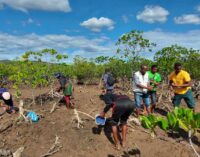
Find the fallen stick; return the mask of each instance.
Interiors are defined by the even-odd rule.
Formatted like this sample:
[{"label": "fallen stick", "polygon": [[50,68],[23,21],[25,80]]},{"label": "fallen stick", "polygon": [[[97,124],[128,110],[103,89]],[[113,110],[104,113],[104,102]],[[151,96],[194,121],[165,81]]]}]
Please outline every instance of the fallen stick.
[{"label": "fallen stick", "polygon": [[4,149],[0,149],[0,156],[12,156],[12,151]]},{"label": "fallen stick", "polygon": [[47,157],[52,155],[59,151],[62,147],[60,144],[59,139],[59,138],[57,135],[54,143],[52,146],[52,148],[51,146],[47,153],[39,157]]},{"label": "fallen stick", "polygon": [[11,121],[7,122],[9,123],[5,123],[1,125],[0,126],[0,133],[4,132],[5,131],[9,128],[13,126],[13,122]]},{"label": "fallen stick", "polygon": [[200,157],[200,153],[199,155],[195,148],[192,142],[192,138],[191,140],[192,136],[192,130],[189,130],[188,135],[190,145],[194,152],[197,157]]},{"label": "fallen stick", "polygon": [[22,152],[24,151],[24,147],[19,147],[21,148],[18,148],[16,152],[13,153],[13,157],[21,157]]},{"label": "fallen stick", "polygon": [[92,116],[86,113],[81,111],[76,111],[79,113],[81,113],[93,119],[94,120],[96,119]]},{"label": "fallen stick", "polygon": [[83,122],[79,116],[79,115],[76,109],[74,109],[75,118],[74,116],[73,121],[76,120],[77,122],[77,128],[82,128],[83,126]]}]

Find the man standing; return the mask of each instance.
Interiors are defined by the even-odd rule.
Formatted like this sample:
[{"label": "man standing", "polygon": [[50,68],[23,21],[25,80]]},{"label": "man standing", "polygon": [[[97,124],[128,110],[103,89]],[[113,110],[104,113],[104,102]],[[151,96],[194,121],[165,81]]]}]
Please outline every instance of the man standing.
[{"label": "man standing", "polygon": [[179,63],[175,63],[174,66],[174,71],[169,76],[169,83],[170,87],[172,87],[174,91],[174,96],[172,101],[174,106],[175,107],[179,107],[182,99],[184,99],[188,107],[194,110],[195,106],[195,102],[193,96],[191,88],[191,79],[189,73],[183,70],[182,69],[182,65]]},{"label": "man standing", "polygon": [[157,69],[157,65],[152,65],[151,67],[151,71],[148,71],[148,75],[150,80],[150,84],[153,90],[151,91],[149,91],[149,93],[151,100],[151,106],[152,104],[151,108],[151,112],[153,112],[156,106],[157,96],[157,92],[156,94],[157,88],[157,86],[159,86],[161,81],[161,77],[159,73],[157,73],[158,67]]},{"label": "man standing", "polygon": [[115,144],[114,148],[119,150],[120,149],[119,145],[118,130],[117,125],[118,127],[119,120],[122,127],[122,147],[125,147],[126,140],[127,126],[127,121],[129,117],[134,110],[135,107],[133,103],[129,97],[125,95],[118,95],[110,93],[106,93],[108,94],[103,95],[102,99],[103,99],[106,105],[103,111],[100,115],[101,117],[105,117],[105,114],[110,110],[108,109],[112,108],[112,116],[110,122],[112,126],[112,131],[114,139]]},{"label": "man standing", "polygon": [[112,74],[111,74],[109,69],[106,69],[104,75],[103,73],[102,79],[104,83],[104,89],[106,89],[106,93],[112,93],[114,88],[115,80]]},{"label": "man standing", "polygon": [[138,72],[134,73],[133,80],[133,90],[134,94],[135,102],[137,108],[135,109],[138,117],[141,111],[141,105],[142,101],[141,101],[142,99],[147,109],[148,114],[152,113],[151,112],[150,107],[150,100],[148,92],[148,90],[152,91],[152,87],[150,86],[150,82],[149,77],[147,72],[148,68],[146,65],[141,65],[140,71],[136,71]]}]

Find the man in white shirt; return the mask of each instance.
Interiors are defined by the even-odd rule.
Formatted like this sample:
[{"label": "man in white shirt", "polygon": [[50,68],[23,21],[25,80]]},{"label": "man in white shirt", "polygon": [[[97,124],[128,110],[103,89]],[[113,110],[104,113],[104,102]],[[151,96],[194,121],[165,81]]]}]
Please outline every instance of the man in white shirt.
[{"label": "man in white shirt", "polygon": [[152,87],[150,86],[150,82],[149,77],[147,72],[148,68],[149,67],[145,65],[141,65],[140,71],[135,72],[133,78],[133,89],[135,101],[136,109],[137,116],[139,116],[139,115],[141,111],[141,107],[142,101],[141,101],[142,99],[147,109],[148,114],[150,114],[150,100],[148,92],[148,90],[152,91]]}]

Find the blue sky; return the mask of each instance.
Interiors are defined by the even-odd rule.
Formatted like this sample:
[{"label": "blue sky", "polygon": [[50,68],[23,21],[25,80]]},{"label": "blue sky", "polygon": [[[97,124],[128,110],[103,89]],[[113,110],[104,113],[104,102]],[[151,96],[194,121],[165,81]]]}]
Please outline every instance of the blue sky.
[{"label": "blue sky", "polygon": [[[134,29],[144,31],[144,37],[157,44],[157,46],[154,50],[154,52],[166,46],[177,44],[190,48],[200,49],[200,1],[196,0],[111,0],[16,0],[0,0],[0,59],[13,59],[20,56],[25,52],[29,50],[35,51],[39,51],[44,48],[53,48],[64,54],[68,54],[70,58],[67,60],[71,61],[74,56],[78,55],[89,58],[101,55],[111,56],[115,54],[116,49],[115,44],[119,36]],[[153,53],[147,55],[151,58]]]}]

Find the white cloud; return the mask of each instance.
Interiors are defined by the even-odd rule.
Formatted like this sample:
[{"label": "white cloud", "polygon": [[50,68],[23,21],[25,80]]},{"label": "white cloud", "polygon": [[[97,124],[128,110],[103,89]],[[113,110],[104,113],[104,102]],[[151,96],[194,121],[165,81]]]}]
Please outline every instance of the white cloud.
[{"label": "white cloud", "polygon": [[197,6],[197,11],[200,12],[200,5]]},{"label": "white cloud", "polygon": [[57,50],[58,52],[65,53],[69,52],[70,60],[76,55],[81,55],[84,57],[96,57],[100,55],[113,55],[115,51],[114,48],[114,43],[104,36],[99,38],[89,39],[83,36],[75,36],[48,34],[50,35],[44,35],[30,34],[18,36],[16,35],[12,35],[4,33],[0,33],[0,59],[13,59],[17,57],[21,57],[21,55],[25,52],[29,50],[35,51],[39,51],[45,48],[52,48]]},{"label": "white cloud", "polygon": [[101,17],[98,19],[95,17],[89,19],[85,21],[84,21],[81,23],[79,24],[82,26],[88,29],[89,29],[94,32],[99,32],[104,28],[108,28],[106,29],[110,30],[114,29],[114,23],[111,19],[103,17]]},{"label": "white cloud", "polygon": [[[180,33],[169,32],[165,32],[160,30],[156,30],[152,31],[144,32],[144,37],[148,39],[152,42],[155,42],[157,45],[154,50],[154,52],[155,52],[165,47],[170,46],[176,44],[187,48],[191,48],[200,50],[200,40],[199,33],[200,35],[200,30],[194,30],[186,32]],[[151,57],[152,57],[154,53],[150,53]]]},{"label": "white cloud", "polygon": [[187,14],[183,15],[179,17],[175,17],[174,20],[176,24],[200,24],[200,16],[199,16],[195,14]]},{"label": "white cloud", "polygon": [[124,23],[128,23],[129,19],[128,20],[128,16],[124,15],[122,15],[122,19]]},{"label": "white cloud", "polygon": [[[39,51],[45,48],[51,48],[55,49],[59,52],[67,54],[71,57],[67,61],[72,61],[74,56],[79,55],[83,57],[91,58],[92,57],[96,57],[101,55],[110,56],[114,55],[116,51],[115,43],[105,36],[101,36],[100,38],[94,38],[90,39],[83,36],[79,36],[57,35],[53,34],[45,35],[30,34],[18,36],[19,35],[12,35],[0,32],[0,59],[13,59],[17,57],[21,57],[23,53],[29,50],[35,51]],[[199,39],[200,30],[194,30],[186,32],[180,33],[169,32],[165,32],[159,29],[155,30],[144,32],[144,37],[157,44],[155,48],[152,53],[145,53],[144,57],[153,58],[153,54],[157,51],[165,47],[175,44],[189,48],[200,49],[200,37]]]},{"label": "white cloud", "polygon": [[138,20],[142,20],[143,22],[152,23],[158,22],[163,23],[167,20],[167,16],[169,15],[169,11],[160,6],[155,6],[147,5],[142,12],[139,12],[136,17]]},{"label": "white cloud", "polygon": [[23,11],[24,12],[28,12],[28,10],[35,10],[52,11],[56,11],[67,12],[71,11],[70,5],[69,4],[69,0],[0,0],[0,6],[1,6],[5,5],[17,10]]}]

